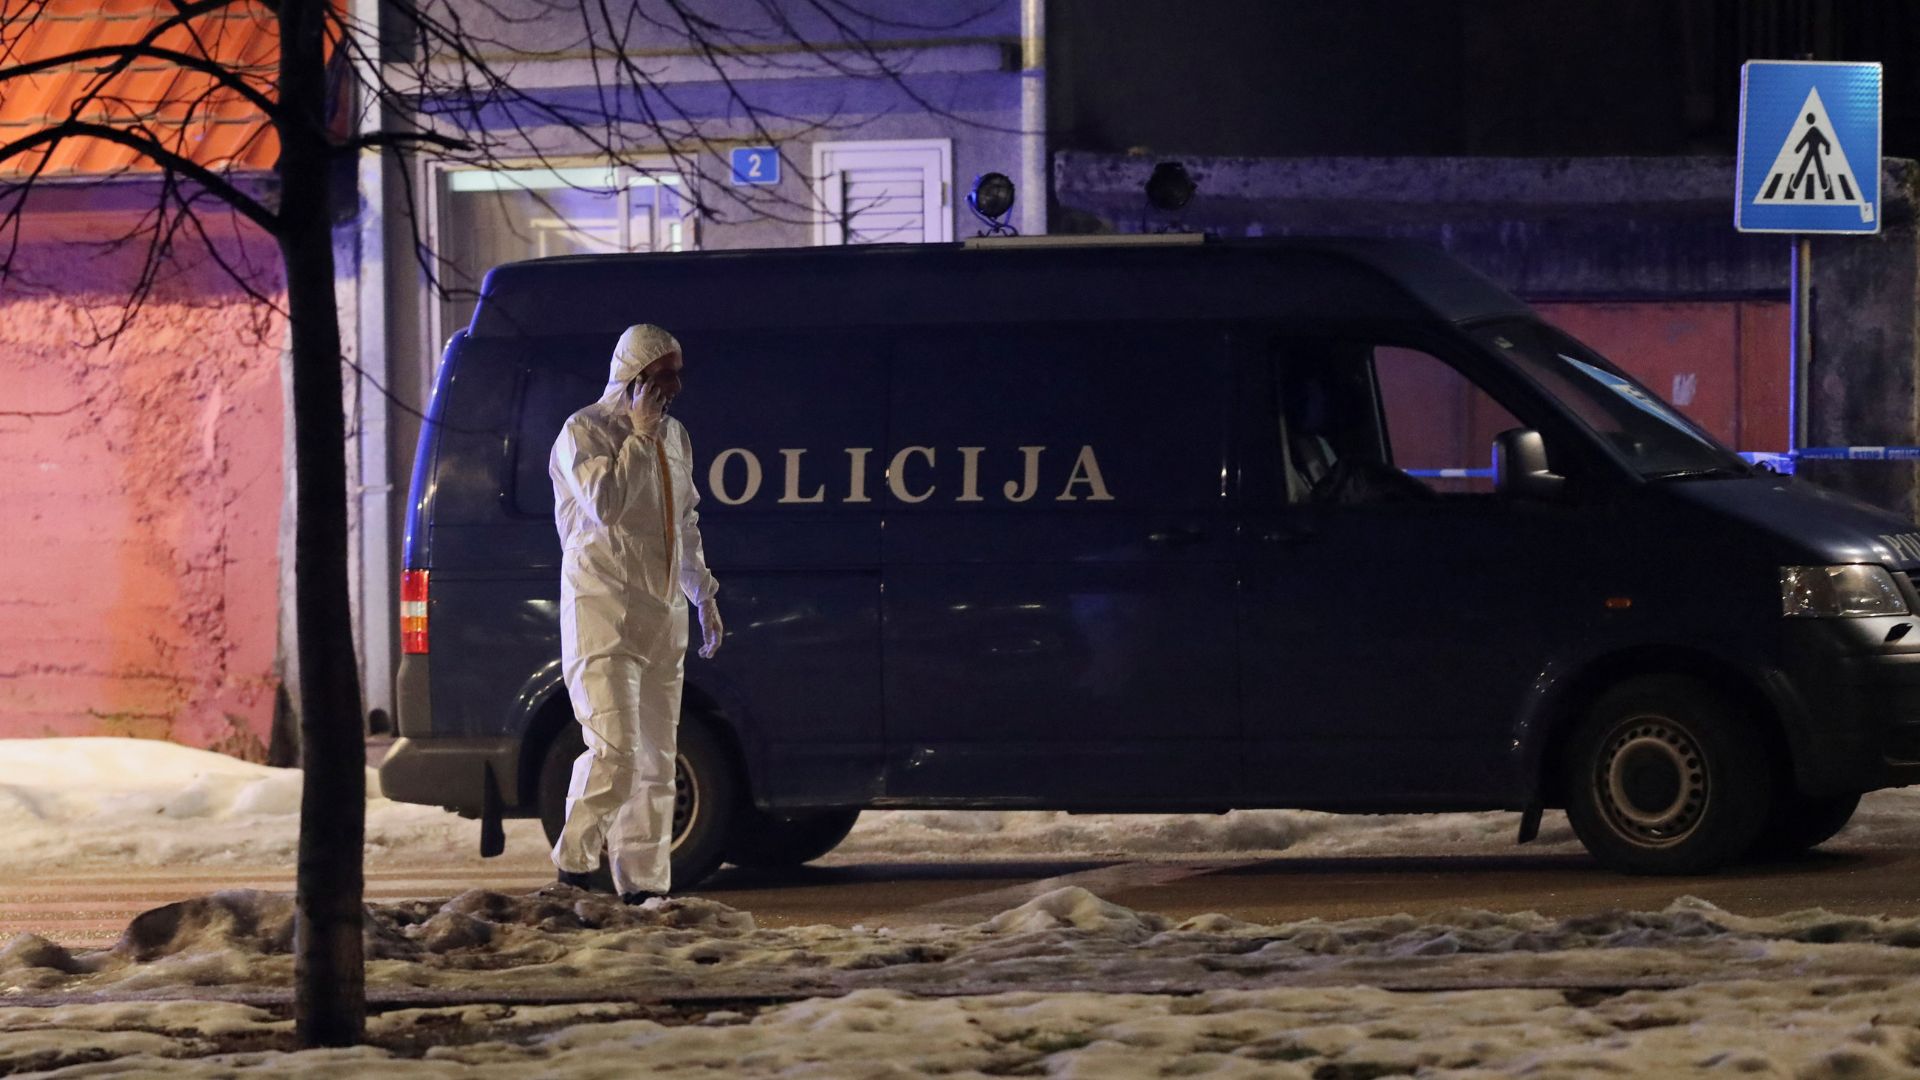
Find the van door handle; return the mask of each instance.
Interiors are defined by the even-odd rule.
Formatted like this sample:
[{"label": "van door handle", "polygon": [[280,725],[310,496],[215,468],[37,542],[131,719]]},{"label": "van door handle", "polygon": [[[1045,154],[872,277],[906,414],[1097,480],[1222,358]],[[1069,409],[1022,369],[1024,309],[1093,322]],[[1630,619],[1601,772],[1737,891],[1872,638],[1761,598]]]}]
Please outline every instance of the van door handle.
[{"label": "van door handle", "polygon": [[1150,534],[1147,538],[1150,543],[1156,546],[1175,549],[1189,546],[1205,539],[1205,531],[1196,527],[1180,526],[1170,526]]}]

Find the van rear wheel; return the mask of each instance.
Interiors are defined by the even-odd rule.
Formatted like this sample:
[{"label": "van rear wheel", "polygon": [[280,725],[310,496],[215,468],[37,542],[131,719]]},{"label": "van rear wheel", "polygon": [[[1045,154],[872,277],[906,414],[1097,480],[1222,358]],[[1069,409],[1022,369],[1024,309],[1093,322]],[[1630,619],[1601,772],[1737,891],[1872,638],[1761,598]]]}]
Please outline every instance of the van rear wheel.
[{"label": "van rear wheel", "polygon": [[1677,676],[1647,676],[1627,680],[1601,696],[1574,734],[1563,767],[1568,816],[1574,830],[1591,853],[1609,868],[1635,874],[1688,874],[1709,872],[1734,862],[1751,850],[1771,810],[1773,781],[1765,749],[1756,732],[1740,722],[1730,702],[1696,680]]},{"label": "van rear wheel", "polygon": [[[678,726],[671,866],[672,892],[691,890],[720,866],[742,795],[742,782],[731,753],[713,729],[710,721],[687,714]],[[574,763],[586,749],[578,723],[566,724],[550,744],[542,764],[538,791],[540,815],[549,843],[557,841],[566,816],[566,799]],[[596,876],[599,884],[611,891],[611,875],[604,864]]]},{"label": "van rear wheel", "polygon": [[726,861],[738,866],[762,869],[791,868],[824,856],[845,839],[859,817],[859,808],[840,809],[783,815],[770,813],[749,806],[741,808],[725,857]]}]

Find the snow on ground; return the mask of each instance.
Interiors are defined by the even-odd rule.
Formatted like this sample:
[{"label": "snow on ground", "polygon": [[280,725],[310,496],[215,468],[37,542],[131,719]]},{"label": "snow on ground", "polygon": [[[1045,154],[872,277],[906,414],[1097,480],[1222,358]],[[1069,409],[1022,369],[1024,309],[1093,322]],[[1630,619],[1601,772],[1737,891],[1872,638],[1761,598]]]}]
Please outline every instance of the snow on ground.
[{"label": "snow on ground", "polygon": [[[231,890],[141,914],[112,949],[73,952],[28,934],[0,943],[0,1076],[622,1076],[658,1070],[693,1076],[871,1077],[1036,1075],[1115,1078],[1173,1075],[1367,1078],[1402,1072],[1454,1077],[1721,1074],[1838,1078],[1920,1076],[1920,920],[1805,912],[1756,920],[1685,897],[1662,911],[1565,917],[1479,911],[1258,925],[1215,914],[1180,921],[1115,905],[1079,888],[1057,889],[972,927],[757,927],[751,915],[708,900],[673,898],[637,908],[558,886],[524,897],[477,890],[446,900],[371,907],[368,981],[375,994],[603,994],[618,1001],[391,1009],[372,1018],[367,1048],[292,1053],[290,1024],[267,1009],[192,997],[287,987],[291,973],[291,900],[283,895]],[[0,741],[0,867],[290,863],[300,775],[163,743],[113,738]],[[894,811],[868,814],[835,859],[1216,854],[1447,854],[1512,850],[1513,814],[1348,817],[1287,811],[1138,816]],[[374,863],[471,859],[476,825],[438,810],[380,799],[370,777],[369,854]],[[1850,847],[1913,841],[1920,795],[1887,791],[1870,796],[1844,840]],[[661,996],[806,997],[769,1007],[661,1007]],[[1555,851],[1575,848],[1563,820],[1550,819],[1541,839]],[[517,822],[509,843],[539,849],[538,824]],[[106,1004],[82,1000],[95,992],[143,998]]]},{"label": "snow on ground", "polygon": [[[114,738],[0,740],[0,865],[22,872],[47,865],[69,870],[88,864],[134,867],[289,864],[294,856],[301,775],[165,742]],[[1513,851],[1518,817],[1508,813],[1425,815],[1337,815],[1302,811],[1254,810],[1215,815],[1074,815],[1050,812],[869,811],[829,862],[965,857],[1148,856],[1288,853],[1302,855],[1474,854]],[[444,810],[381,799],[375,774],[368,770],[367,852],[373,866],[467,861],[477,850],[478,825]],[[1902,842],[1920,836],[1920,788],[1871,794],[1843,838],[1851,845]],[[1551,813],[1531,851],[1579,851],[1562,814]],[[508,821],[509,850],[535,853],[546,846],[537,821]]]},{"label": "snow on ground", "polygon": [[94,1006],[0,1012],[0,1071],[75,1064],[35,1076],[499,1078],[589,1078],[657,1075],[885,1080],[930,1075],[959,1079],[1026,1075],[1107,1080],[1179,1076],[1353,1079],[1416,1073],[1422,1077],[1739,1076],[1856,1080],[1913,1076],[1920,1051],[1915,983],[1847,983],[1800,979],[1781,982],[1728,982],[1667,995],[1637,992],[1590,1001],[1548,990],[1503,990],[1403,994],[1362,987],[1212,992],[1190,997],[1090,993],[994,995],[926,1000],[878,989],[747,1013],[717,1011],[683,1021],[609,1017],[604,1007],[509,1007],[412,1010],[372,1018],[370,1047],[287,1053],[289,1023],[257,1009],[198,1005]]},{"label": "snow on ground", "polygon": [[[1059,888],[974,926],[759,928],[750,914],[701,898],[670,898],[631,908],[612,898],[551,885],[527,896],[474,890],[445,901],[370,905],[367,983],[373,989],[629,996],[838,994],[868,988],[980,993],[1039,988],[1138,990],[1240,989],[1276,983],[1429,985],[1465,981],[1572,981],[1638,985],[1647,981],[1834,974],[1920,978],[1920,919],[1844,916],[1818,911],[1750,919],[1687,897],[1660,911],[1567,917],[1479,911],[1258,925],[1215,914],[1179,921],[1114,905],[1081,888]],[[111,949],[71,951],[26,934],[0,946],[0,1001],[23,994],[169,992],[198,987],[283,987],[291,977],[292,901],[285,895],[236,889],[157,908],[136,918]]]},{"label": "snow on ground", "polygon": [[[157,740],[91,737],[0,740],[0,865],[17,872],[46,866],[69,870],[92,863],[131,868],[195,865],[274,865],[294,862],[302,771],[252,764],[224,755]],[[367,854],[373,864],[470,859],[477,848],[478,824],[438,808],[400,803],[380,797],[376,772],[368,769]],[[544,847],[538,822],[512,822],[516,841]]]},{"label": "snow on ground", "polygon": [[[832,857],[838,861],[991,856],[1109,856],[1241,853],[1251,855],[1346,856],[1499,854],[1517,852],[1570,853],[1584,850],[1559,810],[1545,813],[1538,838],[1523,848],[1514,844],[1520,816],[1506,812],[1440,814],[1348,815],[1292,810],[1242,810],[1219,814],[1078,815],[1056,812],[868,811]],[[1866,796],[1840,841],[1852,847],[1912,844],[1920,835],[1920,787],[1875,792]]]},{"label": "snow on ground", "polygon": [[[1659,912],[1557,919],[1476,911],[1259,926],[1212,914],[1180,922],[1114,905],[1080,889],[1058,889],[968,929],[758,929],[748,915],[705,900],[665,900],[635,910],[569,889],[518,897],[477,891],[444,903],[375,908],[369,981],[376,992],[424,986],[471,991],[585,990],[630,999],[573,1005],[477,1004],[387,1011],[372,1018],[368,1048],[291,1054],[288,1023],[261,1009],[216,1001],[148,1000],[0,1008],[0,1075],[50,1069],[62,1076],[620,1076],[672,1071],[675,1075],[837,1077],[1038,1075],[1123,1078],[1165,1075],[1367,1077],[1414,1071],[1443,1076],[1736,1074],[1838,1078],[1912,1076],[1920,1066],[1920,920],[1844,917],[1816,911],[1763,919],[1743,918],[1693,899]],[[23,991],[187,993],[265,982],[285,986],[290,913],[283,897],[235,891],[144,914],[115,949],[78,955],[22,937],[0,951],[0,1002]],[[677,1009],[648,1000],[676,993],[749,993],[815,996],[770,1007],[723,1003]],[[1648,979],[1690,984],[1653,989]]]},{"label": "snow on ground", "polygon": [[[979,857],[983,855],[1118,857],[1236,853],[1252,855],[1288,853],[1317,856],[1384,854],[1480,854],[1514,850],[1519,817],[1513,813],[1418,815],[1346,815],[1296,810],[1241,810],[1218,814],[1151,814],[1079,815],[1062,812],[868,811],[835,854],[835,860],[881,861],[936,857]],[[1540,837],[1524,850],[1561,852],[1582,850],[1559,812],[1545,818]]]}]

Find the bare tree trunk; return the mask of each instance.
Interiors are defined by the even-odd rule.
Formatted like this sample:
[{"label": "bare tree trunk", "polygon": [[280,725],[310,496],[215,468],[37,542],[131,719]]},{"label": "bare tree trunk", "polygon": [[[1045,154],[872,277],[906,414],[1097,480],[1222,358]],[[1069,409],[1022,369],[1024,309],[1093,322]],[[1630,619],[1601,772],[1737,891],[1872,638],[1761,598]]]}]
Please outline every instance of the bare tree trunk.
[{"label": "bare tree trunk", "polygon": [[291,340],[296,478],[295,595],[301,687],[301,761],[305,772],[298,846],[295,999],[297,1036],[304,1047],[357,1044],[364,1034],[363,857],[365,795],[363,726],[349,605],[345,441],[340,346],[331,231],[324,44],[325,0],[282,0],[280,82],[281,248],[285,264]]}]

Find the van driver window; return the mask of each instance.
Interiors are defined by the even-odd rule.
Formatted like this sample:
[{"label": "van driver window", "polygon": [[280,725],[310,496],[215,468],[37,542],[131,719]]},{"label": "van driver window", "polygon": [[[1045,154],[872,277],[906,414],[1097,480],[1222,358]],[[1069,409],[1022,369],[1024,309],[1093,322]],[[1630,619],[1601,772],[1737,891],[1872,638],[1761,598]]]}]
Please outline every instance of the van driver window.
[{"label": "van driver window", "polygon": [[[1448,365],[1423,351],[1395,346],[1378,346],[1372,351],[1392,461],[1441,494],[1489,494],[1494,491],[1492,452],[1494,438],[1501,432],[1525,426],[1485,392]],[[1432,475],[1465,471],[1471,475]]]},{"label": "van driver window", "polygon": [[1278,365],[1282,469],[1289,503],[1359,504],[1431,500],[1446,495],[1491,493],[1491,444],[1496,433],[1521,425],[1504,408],[1449,366],[1427,353],[1405,347],[1351,343],[1325,343],[1288,350]]}]

